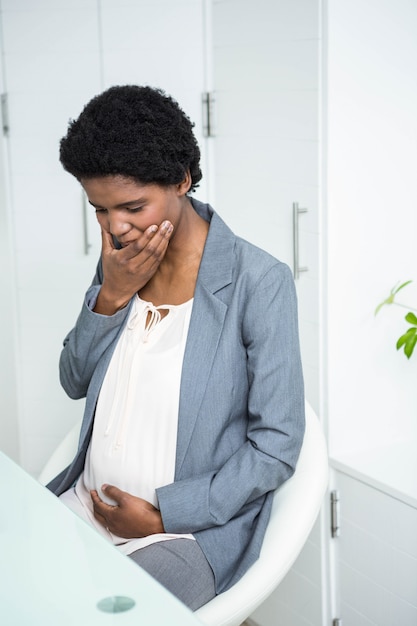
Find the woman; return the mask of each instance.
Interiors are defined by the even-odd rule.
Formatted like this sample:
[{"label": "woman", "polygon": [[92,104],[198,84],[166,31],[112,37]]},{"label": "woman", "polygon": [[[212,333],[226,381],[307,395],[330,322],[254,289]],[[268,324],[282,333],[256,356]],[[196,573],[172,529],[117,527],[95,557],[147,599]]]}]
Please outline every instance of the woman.
[{"label": "woman", "polygon": [[87,397],[78,452],[72,464],[49,484],[50,490],[194,610],[234,584],[258,557],[270,512],[273,491],[293,474],[304,433],[304,398],[298,339],[296,301],[292,277],[287,266],[233,234],[211,207],[188,196],[201,179],[199,152],[190,121],[172,98],[150,87],[113,87],[90,101],[61,142],[62,166],[79,180],[97,214],[102,234],[102,256],[74,329],[66,337],[60,363],[61,384],[71,398]]}]

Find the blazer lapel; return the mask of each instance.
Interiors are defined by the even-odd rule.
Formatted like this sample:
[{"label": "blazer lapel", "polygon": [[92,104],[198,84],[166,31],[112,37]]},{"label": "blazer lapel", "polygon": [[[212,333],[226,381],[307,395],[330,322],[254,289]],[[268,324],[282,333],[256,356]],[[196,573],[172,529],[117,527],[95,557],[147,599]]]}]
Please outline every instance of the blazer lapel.
[{"label": "blazer lapel", "polygon": [[[222,330],[227,310],[227,304],[215,294],[232,282],[235,236],[219,217],[210,209],[212,217],[198,276],[194,297],[193,307],[183,363],[181,382],[178,424],[176,464],[176,478],[178,478],[199,412]],[[205,204],[202,211],[200,203],[193,202],[196,210],[205,217],[204,212],[209,207]]]}]

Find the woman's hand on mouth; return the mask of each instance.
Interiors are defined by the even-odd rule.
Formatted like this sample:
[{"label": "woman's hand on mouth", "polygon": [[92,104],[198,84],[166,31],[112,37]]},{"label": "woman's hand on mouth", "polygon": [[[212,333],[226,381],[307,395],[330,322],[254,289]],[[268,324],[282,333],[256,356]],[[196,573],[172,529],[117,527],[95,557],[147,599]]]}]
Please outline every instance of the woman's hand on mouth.
[{"label": "woman's hand on mouth", "polygon": [[122,243],[122,249],[115,248],[112,234],[102,228],[102,249],[103,283],[98,296],[94,312],[104,315],[112,315],[126,306],[135,293],[144,287],[155,273],[164,257],[173,231],[173,225],[168,221],[164,221],[160,226],[152,225],[135,239]]}]

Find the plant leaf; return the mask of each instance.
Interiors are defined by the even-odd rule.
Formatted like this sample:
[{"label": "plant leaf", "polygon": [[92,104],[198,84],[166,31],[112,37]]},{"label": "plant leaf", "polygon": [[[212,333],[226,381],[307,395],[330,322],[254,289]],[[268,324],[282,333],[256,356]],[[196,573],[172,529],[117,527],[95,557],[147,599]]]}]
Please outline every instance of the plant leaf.
[{"label": "plant leaf", "polygon": [[399,349],[406,343],[410,336],[414,334],[417,330],[414,328],[409,328],[397,341],[396,347]]},{"label": "plant leaf", "polygon": [[396,346],[397,350],[399,350],[406,342],[407,338],[406,334],[403,334],[397,341]]},{"label": "plant leaf", "polygon": [[406,354],[407,358],[410,358],[417,342],[417,330],[416,328],[416,333],[411,337],[407,341],[404,348],[404,353]]},{"label": "plant leaf", "polygon": [[397,350],[404,346],[404,352],[408,358],[410,358],[417,342],[417,327],[412,327],[407,330],[398,340],[396,346]]},{"label": "plant leaf", "polygon": [[402,289],[412,282],[412,280],[408,280],[397,287],[394,287],[391,291],[391,292],[394,296],[396,294]]},{"label": "plant leaf", "polygon": [[409,321],[409,323],[417,326],[417,316],[413,313],[410,311],[406,316],[405,318],[408,323]]}]

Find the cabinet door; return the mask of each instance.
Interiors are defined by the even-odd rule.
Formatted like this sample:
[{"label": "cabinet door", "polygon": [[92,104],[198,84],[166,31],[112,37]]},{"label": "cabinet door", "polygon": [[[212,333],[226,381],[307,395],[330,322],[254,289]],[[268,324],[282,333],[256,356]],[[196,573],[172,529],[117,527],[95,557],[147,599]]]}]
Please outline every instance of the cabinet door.
[{"label": "cabinet door", "polygon": [[[319,2],[307,0],[216,0],[212,6],[213,52],[213,80],[216,116],[214,147],[215,187],[215,208],[237,234],[265,249],[278,258],[293,267],[293,202],[309,210],[299,217],[299,234],[300,264],[309,268],[296,282],[299,300],[300,334],[307,397],[318,410],[319,396],[318,374],[319,352],[318,340],[319,320],[318,252],[319,230],[318,206],[319,188]],[[282,584],[252,617],[260,626],[274,626],[279,623],[288,626],[317,626],[322,621],[321,590],[322,579],[320,525],[319,520],[302,554]]]},{"label": "cabinet door", "polygon": [[343,622],[343,626],[392,626],[397,623],[403,626],[414,626],[417,622],[417,544],[415,530],[417,526],[417,509],[346,473],[335,471],[333,477],[334,484],[339,493],[340,517],[340,536],[332,540],[335,557],[338,605],[336,613]]},{"label": "cabinet door", "polygon": [[307,396],[315,410],[319,409],[318,356],[319,293],[318,270],[319,222],[318,209],[319,187],[319,2],[307,0],[216,0],[212,9],[213,51],[213,78],[216,116],[214,150],[216,208],[235,232],[293,267],[294,247],[293,202],[308,211],[299,215],[299,264],[309,268],[297,281],[302,349]]},{"label": "cabinet door", "polygon": [[67,398],[60,386],[58,378],[58,361],[63,339],[76,320],[85,292],[93,276],[100,251],[100,237],[93,210],[84,206],[79,183],[62,169],[58,157],[60,139],[65,133],[69,119],[77,117],[86,102],[111,84],[139,83],[162,87],[176,98],[190,117],[197,122],[197,134],[201,140],[201,93],[204,80],[204,17],[202,0],[184,0],[177,4],[166,0],[113,2],[109,0],[61,0],[33,3],[22,0],[2,0],[1,15],[3,26],[2,47],[9,115],[9,161],[13,230],[10,237],[16,257],[16,287],[18,298],[18,415],[22,465],[35,475],[64,434],[83,413],[83,401],[75,402]]},{"label": "cabinet door", "polygon": [[208,186],[208,170],[206,160],[206,149],[202,126],[201,103],[202,93],[206,90],[207,74],[206,70],[208,49],[210,45],[206,38],[205,0],[122,0],[101,0],[101,27],[103,51],[102,58],[103,81],[105,87],[117,84],[141,84],[160,88],[176,99],[195,125],[195,133],[202,152],[202,166],[203,178],[196,196],[207,202]]}]

